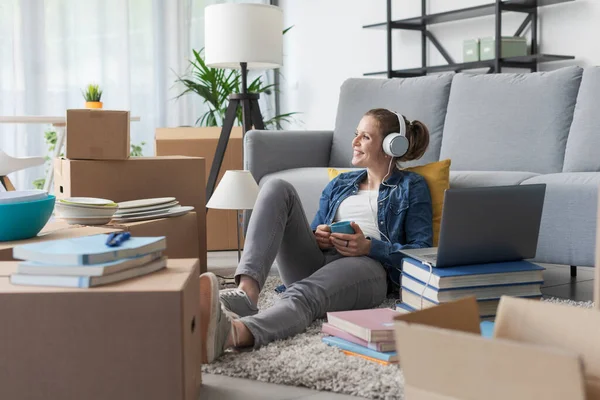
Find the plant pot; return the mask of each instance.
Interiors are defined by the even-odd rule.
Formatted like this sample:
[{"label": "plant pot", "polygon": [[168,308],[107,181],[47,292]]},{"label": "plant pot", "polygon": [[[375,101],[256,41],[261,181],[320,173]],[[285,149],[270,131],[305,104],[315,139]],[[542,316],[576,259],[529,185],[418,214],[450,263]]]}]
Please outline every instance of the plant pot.
[{"label": "plant pot", "polygon": [[103,105],[103,103],[101,102],[85,102],[85,108],[90,109],[102,109]]}]

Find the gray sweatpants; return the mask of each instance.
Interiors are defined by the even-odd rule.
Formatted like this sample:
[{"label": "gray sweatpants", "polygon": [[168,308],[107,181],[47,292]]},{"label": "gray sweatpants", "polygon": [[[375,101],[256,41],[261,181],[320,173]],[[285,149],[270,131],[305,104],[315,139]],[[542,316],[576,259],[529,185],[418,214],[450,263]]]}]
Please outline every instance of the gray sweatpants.
[{"label": "gray sweatpants", "polygon": [[317,318],[325,316],[327,311],[336,311],[372,308],[382,303],[387,293],[386,273],[384,267],[377,261],[365,256],[357,257],[344,257],[331,250],[324,251],[319,248],[296,191],[292,185],[280,179],[274,179],[267,182],[261,189],[248,226],[243,255],[236,271],[235,278],[238,283],[240,275],[248,275],[257,281],[261,290],[276,257],[281,278],[287,289],[280,300],[273,306],[254,315],[240,319],[253,334],[256,348],[276,340],[285,338],[302,332]]}]

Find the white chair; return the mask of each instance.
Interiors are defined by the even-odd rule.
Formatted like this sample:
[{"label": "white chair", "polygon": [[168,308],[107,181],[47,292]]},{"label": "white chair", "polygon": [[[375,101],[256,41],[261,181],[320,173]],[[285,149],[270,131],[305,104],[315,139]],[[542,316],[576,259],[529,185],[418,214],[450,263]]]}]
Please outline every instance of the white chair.
[{"label": "white chair", "polygon": [[45,160],[43,157],[25,157],[19,158],[11,157],[0,149],[0,183],[7,191],[11,191],[15,190],[7,175],[20,170],[44,164]]}]

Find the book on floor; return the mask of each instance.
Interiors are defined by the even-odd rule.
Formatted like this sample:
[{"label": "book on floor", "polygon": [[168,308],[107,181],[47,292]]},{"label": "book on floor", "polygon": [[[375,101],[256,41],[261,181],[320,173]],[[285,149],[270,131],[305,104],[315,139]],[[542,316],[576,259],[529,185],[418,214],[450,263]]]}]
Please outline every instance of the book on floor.
[{"label": "book on floor", "polygon": [[520,283],[516,284],[485,286],[476,286],[457,288],[439,289],[426,284],[426,283],[416,279],[406,273],[402,273],[402,278],[401,285],[403,289],[407,289],[412,292],[421,294],[425,297],[439,303],[453,301],[464,297],[473,296],[478,300],[493,299],[497,299],[504,295],[513,296],[541,296],[541,282]]},{"label": "book on floor", "polygon": [[530,262],[522,260],[511,262],[504,262],[463,266],[459,266],[447,268],[432,268],[431,274],[429,266],[424,265],[419,261],[408,257],[403,259],[402,266],[403,274],[406,274],[419,281],[424,282],[429,282],[429,286],[440,289],[445,289],[467,287],[501,285],[536,282],[543,283],[543,272],[545,268]]},{"label": "book on floor", "polygon": [[389,308],[377,308],[373,309],[330,312],[327,313],[327,322],[332,325],[340,329],[368,342],[373,342],[394,341],[394,328],[393,319],[399,313]]},{"label": "book on floor", "polygon": [[17,269],[17,274],[34,275],[55,275],[78,276],[101,276],[115,273],[132,268],[139,267],[162,257],[162,252],[155,252],[137,257],[129,258],[125,258],[120,260],[103,263],[87,265],[67,266],[60,264],[55,264],[25,261],[19,263]]},{"label": "book on floor", "polygon": [[379,360],[391,363],[398,363],[398,357],[396,351],[390,352],[381,352],[370,349],[333,336],[327,336],[322,338],[322,341],[331,346],[337,347],[343,350],[352,352],[358,354],[373,358]]},{"label": "book on floor", "polygon": [[350,351],[346,350],[341,350],[342,352],[343,353],[349,356],[352,356],[364,359],[368,361],[375,362],[382,365],[391,365],[396,363],[394,363],[389,362],[370,357]]},{"label": "book on floor", "polygon": [[94,276],[40,275],[12,274],[10,277],[10,283],[17,285],[40,286],[70,287],[79,288],[86,288],[104,285],[121,281],[149,274],[157,271],[166,267],[167,257],[162,258],[152,261],[142,266],[135,267],[111,274],[100,276]]},{"label": "book on floor", "polygon": [[322,328],[322,332],[328,335],[337,337],[348,341],[377,351],[386,352],[391,351],[395,351],[395,341],[375,342],[369,342],[353,335],[347,332],[328,323],[323,323]]},{"label": "book on floor", "polygon": [[165,236],[155,237],[132,237],[122,243],[117,247],[110,247],[106,245],[107,235],[101,234],[90,236],[34,243],[17,246],[13,249],[13,258],[18,259],[43,263],[60,264],[68,266],[86,265],[104,263],[126,258],[138,257],[146,254],[166,250],[166,240]]}]

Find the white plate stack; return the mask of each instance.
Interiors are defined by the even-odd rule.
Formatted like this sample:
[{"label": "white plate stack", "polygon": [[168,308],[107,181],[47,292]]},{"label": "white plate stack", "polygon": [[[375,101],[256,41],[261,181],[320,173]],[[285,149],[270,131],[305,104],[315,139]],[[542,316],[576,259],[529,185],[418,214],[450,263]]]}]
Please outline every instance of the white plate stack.
[{"label": "white plate stack", "polygon": [[109,223],[118,208],[117,203],[107,199],[82,197],[71,197],[69,198],[57,200],[55,207],[57,217],[63,219],[69,224],[90,225],[104,225]]},{"label": "white plate stack", "polygon": [[175,197],[164,197],[162,198],[156,198],[135,200],[118,203],[118,209],[114,216],[113,221],[118,223],[140,221],[184,215],[195,208],[188,206],[181,206]]}]

